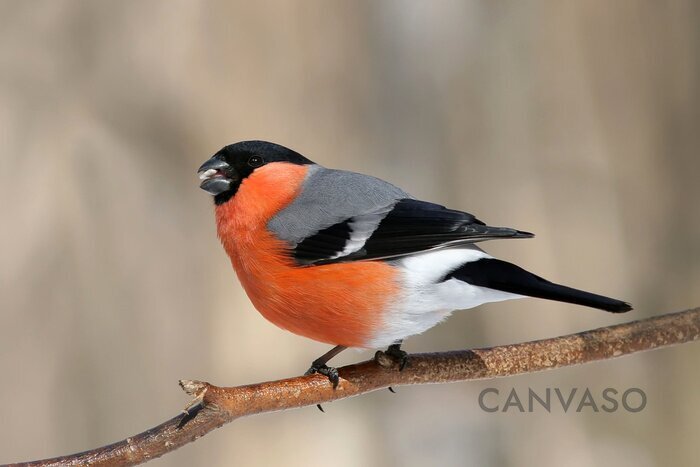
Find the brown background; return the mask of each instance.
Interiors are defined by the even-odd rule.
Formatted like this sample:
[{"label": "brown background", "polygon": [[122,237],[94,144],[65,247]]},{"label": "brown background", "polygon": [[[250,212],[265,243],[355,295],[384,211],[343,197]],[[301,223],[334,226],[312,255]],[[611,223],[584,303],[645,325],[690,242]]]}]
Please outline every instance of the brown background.
[{"label": "brown background", "polygon": [[[490,243],[486,249],[552,279],[632,301],[637,309],[624,317],[536,299],[497,304],[462,313],[405,345],[410,352],[502,344],[567,333],[700,305],[700,185],[700,3],[691,1],[470,1],[296,1],[259,2],[3,0],[0,4],[0,315],[0,463],[65,454],[116,441],[172,417],[188,401],[175,382],[182,377],[235,385],[298,374],[328,347],[278,330],[253,311],[216,239],[210,198],[198,189],[195,168],[224,144],[257,137],[289,145],[324,165],[369,173],[391,180],[417,196],[473,212],[488,222],[537,232],[536,240]],[[700,347],[694,344],[582,367],[496,381],[400,389],[397,395],[383,392],[328,405],[325,416],[312,408],[239,420],[153,465],[235,465],[352,466],[496,465],[642,466],[695,464],[700,426]],[[602,389],[641,387],[649,397],[646,409],[638,414],[546,411],[487,414],[478,409],[477,395],[489,386],[525,395],[528,390],[591,388],[599,402]],[[370,352],[349,352],[338,363],[365,359]]]}]

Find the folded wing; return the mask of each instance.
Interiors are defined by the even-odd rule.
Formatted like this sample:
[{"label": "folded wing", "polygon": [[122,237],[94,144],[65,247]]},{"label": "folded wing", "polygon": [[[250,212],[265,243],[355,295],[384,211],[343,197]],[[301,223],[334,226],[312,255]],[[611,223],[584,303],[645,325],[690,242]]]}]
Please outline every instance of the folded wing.
[{"label": "folded wing", "polygon": [[393,205],[381,207],[371,213],[355,215],[312,234],[296,244],[292,251],[294,258],[301,264],[309,265],[352,261],[386,259],[395,258],[419,252],[501,238],[531,238],[533,234],[510,228],[488,226],[468,213],[446,208],[440,205],[409,198],[405,198],[396,201]]}]

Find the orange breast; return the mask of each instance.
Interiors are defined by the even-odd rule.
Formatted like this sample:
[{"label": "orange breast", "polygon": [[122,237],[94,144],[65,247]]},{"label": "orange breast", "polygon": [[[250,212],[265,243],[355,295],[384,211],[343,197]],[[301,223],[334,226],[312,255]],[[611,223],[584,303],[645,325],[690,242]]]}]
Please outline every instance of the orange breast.
[{"label": "orange breast", "polygon": [[253,304],[263,316],[278,326],[300,335],[328,344],[363,347],[382,324],[382,314],[398,290],[396,273],[392,267],[382,262],[360,262],[304,267],[297,266],[289,254],[288,245],[274,236],[266,227],[268,220],[291,202],[299,192],[308,167],[284,163],[272,163],[258,169],[243,182],[236,195],[228,202],[216,207],[216,214],[218,234],[239,278]]}]

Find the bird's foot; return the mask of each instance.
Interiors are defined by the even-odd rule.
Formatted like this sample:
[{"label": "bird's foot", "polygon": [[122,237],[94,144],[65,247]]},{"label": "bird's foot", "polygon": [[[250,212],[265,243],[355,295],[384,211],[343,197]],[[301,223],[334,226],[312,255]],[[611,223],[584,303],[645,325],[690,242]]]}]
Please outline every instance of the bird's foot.
[{"label": "bird's foot", "polygon": [[396,364],[398,365],[400,371],[402,371],[409,363],[408,353],[400,349],[401,344],[394,344],[389,346],[386,351],[377,351],[375,355],[375,360],[381,367],[388,368]]},{"label": "bird's foot", "polygon": [[331,383],[334,389],[336,389],[339,383],[339,374],[337,368],[327,366],[326,364],[322,364],[318,365],[314,362],[310,368],[305,372],[305,375],[309,375],[317,373],[326,376]]},{"label": "bird's foot", "polygon": [[[324,375],[328,378],[332,385],[334,390],[337,388],[339,381],[339,374],[336,368],[327,366],[326,363],[332,358],[347,348],[346,346],[338,345],[320,357],[312,362],[311,366],[305,373],[305,375],[310,375],[316,373]],[[318,408],[323,411],[321,407]]]}]

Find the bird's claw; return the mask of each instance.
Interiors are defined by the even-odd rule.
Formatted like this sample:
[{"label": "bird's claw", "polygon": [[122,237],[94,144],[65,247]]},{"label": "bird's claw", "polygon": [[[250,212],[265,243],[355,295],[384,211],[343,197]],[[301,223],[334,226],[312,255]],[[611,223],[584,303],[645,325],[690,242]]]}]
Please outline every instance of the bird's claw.
[{"label": "bird's claw", "polygon": [[331,383],[334,389],[336,389],[339,383],[339,374],[337,369],[324,364],[322,365],[312,365],[305,373],[305,375],[309,375],[317,373],[326,376]]},{"label": "bird's claw", "polygon": [[400,344],[394,344],[389,346],[386,351],[377,351],[375,355],[375,361],[381,366],[385,368],[397,363],[400,371],[402,371],[409,363],[408,353],[400,349]]}]

